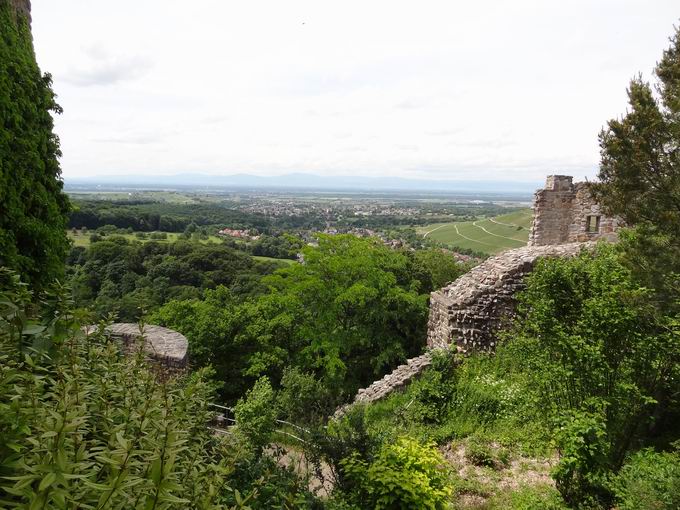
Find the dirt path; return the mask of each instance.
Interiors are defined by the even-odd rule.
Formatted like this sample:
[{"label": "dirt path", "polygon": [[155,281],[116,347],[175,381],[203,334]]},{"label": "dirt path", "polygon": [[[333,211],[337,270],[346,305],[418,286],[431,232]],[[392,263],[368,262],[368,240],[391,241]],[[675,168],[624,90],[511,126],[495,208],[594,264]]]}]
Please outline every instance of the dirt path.
[{"label": "dirt path", "polygon": [[519,243],[523,243],[523,241],[496,234],[489,231],[484,227],[479,225],[478,226],[476,221],[472,224],[476,227],[481,229],[482,230],[486,233],[493,236],[508,240],[514,241]]},{"label": "dirt path", "polygon": [[460,233],[457,226],[455,225],[454,224],[454,228],[457,234],[458,235],[463,238],[470,241],[480,244],[492,247],[496,249],[498,248],[498,246],[487,243],[474,239],[468,237]]},{"label": "dirt path", "polygon": [[509,223],[499,222],[492,218],[488,218],[489,220],[490,221],[496,224],[506,226],[512,227],[519,228],[523,230],[527,230],[529,229],[523,226]]},{"label": "dirt path", "polygon": [[437,227],[429,231],[425,232],[425,233],[423,236],[424,238],[428,236],[431,233],[437,230],[450,225],[452,224],[450,223],[446,224],[444,224]]}]

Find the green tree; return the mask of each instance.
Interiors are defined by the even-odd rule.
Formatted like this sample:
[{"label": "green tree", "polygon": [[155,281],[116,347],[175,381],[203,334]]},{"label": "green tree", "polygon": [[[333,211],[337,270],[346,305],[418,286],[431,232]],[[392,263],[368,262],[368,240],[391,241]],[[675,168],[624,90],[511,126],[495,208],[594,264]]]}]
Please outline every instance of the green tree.
[{"label": "green tree", "polygon": [[573,259],[543,259],[526,279],[527,288],[519,297],[519,314],[507,345],[501,348],[501,358],[505,355],[526,373],[528,388],[536,397],[536,403],[548,425],[554,427],[562,458],[556,472],[558,487],[567,500],[573,503],[595,500],[605,503],[610,496],[605,481],[607,472],[619,469],[627,454],[654,438],[661,445],[677,438],[678,396],[680,392],[680,337],[677,317],[660,315],[650,303],[651,291],[637,283],[628,267],[621,262],[616,246],[599,246],[596,254],[584,253]]},{"label": "green tree", "polygon": [[601,183],[595,186],[598,198],[609,210],[621,216],[630,224],[647,223],[652,224],[660,231],[680,240],[680,29],[671,40],[671,46],[665,51],[655,70],[658,81],[656,85],[657,95],[652,86],[639,77],[632,80],[628,89],[629,111],[620,119],[610,120],[600,135],[601,161],[599,176]]},{"label": "green tree", "polygon": [[41,74],[36,62],[28,19],[16,13],[10,0],[0,0],[0,264],[17,270],[25,280],[37,288],[46,286],[51,280],[62,275],[64,262],[68,248],[66,230],[69,202],[62,189],[58,159],[60,155],[59,139],[53,132],[53,120],[51,114],[61,112],[51,88],[51,76]]},{"label": "green tree", "polygon": [[650,84],[639,76],[631,81],[628,91],[629,109],[622,118],[610,120],[600,135],[601,161],[598,178],[600,182],[593,185],[593,190],[598,200],[610,214],[619,216],[636,228],[635,232],[625,237],[630,263],[638,268],[638,273],[647,283],[665,294],[666,301],[674,302],[679,293],[677,275],[680,271],[680,29],[678,29],[655,69],[656,83]]},{"label": "green tree", "polygon": [[375,239],[362,239],[346,236],[320,236],[318,247],[305,247],[303,264],[294,264],[262,279],[269,292],[240,303],[223,290],[208,291],[203,302],[167,303],[152,318],[185,334],[189,340],[193,359],[199,364],[210,363],[217,369],[219,376],[230,383],[224,390],[226,395],[242,387],[234,383],[234,369],[251,384],[256,379],[265,374],[277,388],[286,367],[296,367],[323,383],[335,396],[352,393],[361,386],[370,382],[404,359],[419,353],[423,347],[427,315],[427,295],[420,292],[422,284],[414,275],[414,264],[408,254],[390,249]]}]

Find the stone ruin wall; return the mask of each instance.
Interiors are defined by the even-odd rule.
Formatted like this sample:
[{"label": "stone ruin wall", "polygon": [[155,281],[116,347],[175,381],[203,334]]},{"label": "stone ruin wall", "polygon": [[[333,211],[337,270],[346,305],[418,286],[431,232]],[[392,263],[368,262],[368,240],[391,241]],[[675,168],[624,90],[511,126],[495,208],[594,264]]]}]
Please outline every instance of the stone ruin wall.
[{"label": "stone ruin wall", "polygon": [[[528,245],[533,246],[554,245],[575,242],[584,242],[602,239],[609,241],[616,241],[616,232],[620,225],[620,220],[605,215],[589,191],[589,184],[585,182],[573,183],[572,176],[553,175],[548,177],[545,188],[537,191],[534,196],[534,202],[533,206],[534,214]],[[594,219],[595,227],[589,231],[588,225],[589,217]]]},{"label": "stone ruin wall", "polygon": [[[188,341],[183,335],[173,330],[164,327],[153,325],[146,325],[143,331],[144,343],[142,347],[148,360],[156,366],[161,368],[167,376],[180,373],[188,367]],[[113,338],[120,340],[122,353],[128,355],[138,352],[140,333],[139,325],[134,323],[115,323],[106,327],[106,333]],[[84,328],[87,335],[94,332],[96,326],[88,326]]]},{"label": "stone ruin wall", "polygon": [[532,271],[539,258],[546,257],[568,257],[577,255],[581,250],[590,248],[593,243],[570,243],[561,245],[531,246],[510,250],[488,259],[449,285],[431,294],[427,344],[428,349],[446,349],[455,347],[458,352],[466,353],[472,351],[490,351],[495,348],[499,332],[514,315],[515,307],[514,295],[524,288],[524,277]]},{"label": "stone ruin wall", "polygon": [[[595,243],[570,243],[562,245],[524,247],[507,251],[488,259],[446,287],[431,293],[427,343],[428,351],[453,349],[461,353],[476,351],[490,351],[495,348],[499,332],[514,315],[515,307],[514,295],[524,288],[523,278],[532,270],[539,259],[545,257],[568,257],[577,255],[584,249],[591,249]],[[359,391],[351,404],[339,408],[335,414],[336,418],[342,416],[352,405],[377,401],[405,387],[432,364],[430,351],[422,355],[411,359],[368,387]]]},{"label": "stone ruin wall", "polygon": [[[528,246],[510,250],[488,259],[449,285],[431,294],[427,339],[427,350],[454,348],[457,352],[492,351],[498,340],[498,334],[514,316],[516,305],[515,294],[524,288],[524,279],[541,257],[569,257],[577,255],[584,249],[591,249],[597,240],[615,241],[620,223],[618,219],[605,216],[590,193],[587,183],[574,183],[571,176],[548,176],[545,189],[536,191],[534,199],[534,216]],[[364,389],[360,390],[351,404],[338,409],[335,416],[342,416],[351,405],[376,401],[404,387],[414,378],[431,365],[431,355],[427,352],[421,356],[414,358]],[[588,231],[588,216],[596,217],[597,231]]]}]

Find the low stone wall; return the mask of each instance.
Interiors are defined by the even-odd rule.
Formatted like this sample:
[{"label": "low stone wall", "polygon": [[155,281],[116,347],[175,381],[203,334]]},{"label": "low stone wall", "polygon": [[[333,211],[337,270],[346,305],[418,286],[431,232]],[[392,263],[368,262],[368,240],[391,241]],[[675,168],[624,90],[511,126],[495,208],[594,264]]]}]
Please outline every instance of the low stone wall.
[{"label": "low stone wall", "polygon": [[351,403],[339,408],[334,415],[335,419],[343,416],[352,405],[375,402],[406,386],[432,364],[432,350],[446,350],[455,347],[458,352],[465,353],[474,350],[494,350],[498,333],[515,312],[515,294],[524,288],[524,277],[532,270],[540,257],[569,257],[577,255],[584,249],[593,249],[595,242],[557,245],[525,247],[507,251],[497,256],[488,259],[446,287],[431,294],[427,346],[431,351],[410,360],[368,387],[359,391]]},{"label": "low stone wall", "polygon": [[399,366],[392,372],[386,375],[381,379],[374,382],[366,388],[359,390],[355,398],[351,403],[341,407],[335,412],[334,417],[338,418],[344,415],[350,407],[356,404],[375,402],[384,398],[393,392],[402,388],[409,384],[411,380],[419,375],[432,364],[432,357],[429,352],[420,356],[409,359],[406,363]]},{"label": "low stone wall", "polygon": [[[167,328],[155,325],[146,325],[143,332],[144,340],[143,348],[150,360],[162,367],[174,371],[180,371],[186,368],[188,364],[188,341],[182,334]],[[140,334],[139,325],[135,323],[115,323],[107,326],[106,331],[109,335],[122,341],[123,350],[127,355],[136,351]],[[91,327],[87,327],[86,332],[90,331]]]},{"label": "low stone wall", "polygon": [[574,256],[583,249],[592,247],[594,243],[571,243],[560,245],[524,247],[507,251],[497,256],[488,259],[446,287],[431,294],[427,344],[429,348],[448,348],[455,345],[459,352],[467,352],[473,350],[493,350],[497,341],[497,335],[505,320],[513,316],[515,309],[514,294],[524,288],[523,279],[533,268],[537,260],[542,257],[557,257]]}]

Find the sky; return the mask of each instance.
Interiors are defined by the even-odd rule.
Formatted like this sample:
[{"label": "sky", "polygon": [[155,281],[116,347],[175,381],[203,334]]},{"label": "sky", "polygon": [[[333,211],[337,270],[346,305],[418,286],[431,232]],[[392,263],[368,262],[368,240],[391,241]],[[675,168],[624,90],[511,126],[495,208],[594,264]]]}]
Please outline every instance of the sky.
[{"label": "sky", "polygon": [[647,80],[680,19],[678,0],[388,0],[240,0],[33,0],[33,34],[40,69],[51,73],[63,114],[56,119],[56,130],[62,141],[64,178],[119,175],[232,174],[278,175],[291,173],[432,179],[537,181],[554,172],[590,178],[596,175],[599,156],[597,134],[608,120],[625,113],[627,82],[640,72]]}]

